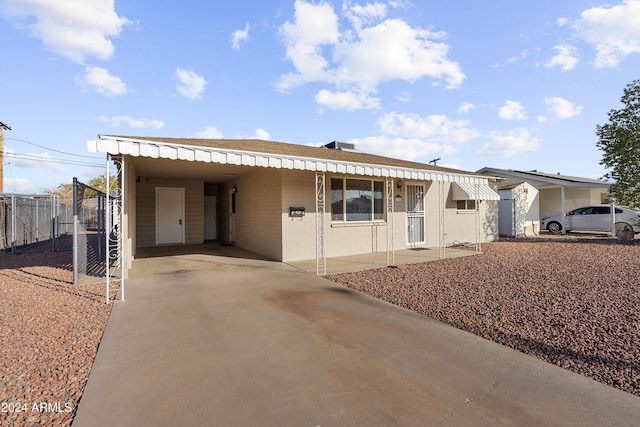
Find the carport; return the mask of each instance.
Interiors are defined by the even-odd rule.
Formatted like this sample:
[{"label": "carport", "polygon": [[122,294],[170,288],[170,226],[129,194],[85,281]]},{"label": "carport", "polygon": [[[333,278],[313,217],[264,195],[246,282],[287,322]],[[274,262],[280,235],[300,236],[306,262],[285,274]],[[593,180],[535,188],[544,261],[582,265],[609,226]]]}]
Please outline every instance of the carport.
[{"label": "carport", "polygon": [[119,187],[112,197],[116,198],[111,233],[114,242],[108,253],[121,261],[123,279],[140,250],[154,246],[200,244],[207,240],[217,240],[250,250],[271,259],[284,262],[315,261],[317,274],[326,274],[328,258],[384,253],[385,265],[397,264],[395,257],[398,250],[437,248],[439,258],[446,257],[446,251],[455,242],[472,243],[477,254],[481,251],[481,242],[497,239],[497,194],[490,186],[491,178],[473,173],[357,152],[343,143],[328,144],[333,148],[308,146],[257,140],[211,140],[100,135],[100,140],[88,142],[89,151],[107,153],[107,163],[116,162],[117,180],[110,180]]}]

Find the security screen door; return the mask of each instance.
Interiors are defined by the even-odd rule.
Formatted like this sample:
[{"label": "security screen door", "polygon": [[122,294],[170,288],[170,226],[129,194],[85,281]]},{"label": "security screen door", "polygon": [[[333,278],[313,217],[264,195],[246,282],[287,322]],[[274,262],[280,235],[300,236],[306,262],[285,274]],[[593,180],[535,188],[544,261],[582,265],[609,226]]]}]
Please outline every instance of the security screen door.
[{"label": "security screen door", "polygon": [[411,247],[425,243],[425,221],[424,198],[425,188],[424,184],[406,184],[406,201],[407,223],[407,244]]},{"label": "security screen door", "polygon": [[162,188],[158,187],[156,190],[156,244],[179,244],[184,243],[184,188]]}]

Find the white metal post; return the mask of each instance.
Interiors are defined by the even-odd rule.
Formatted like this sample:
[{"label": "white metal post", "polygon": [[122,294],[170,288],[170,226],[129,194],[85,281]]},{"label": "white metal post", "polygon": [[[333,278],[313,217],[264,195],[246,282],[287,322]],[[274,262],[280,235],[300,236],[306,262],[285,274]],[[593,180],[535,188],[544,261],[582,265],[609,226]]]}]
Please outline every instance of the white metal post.
[{"label": "white metal post", "polygon": [[325,230],[325,177],[324,173],[316,172],[315,176],[316,226],[316,275],[326,275],[326,253]]},{"label": "white metal post", "polygon": [[560,186],[561,192],[561,201],[562,221],[562,227],[561,234],[566,234],[566,209],[565,194],[565,190],[564,186]]},{"label": "white metal post", "polygon": [[106,182],[105,191],[106,195],[105,206],[105,246],[105,262],[106,284],[106,304],[109,304],[110,282],[110,239],[111,221],[110,186],[109,155],[107,155],[106,166]]},{"label": "white metal post", "polygon": [[445,205],[446,201],[445,192],[445,183],[442,181],[438,181],[438,201],[439,207],[438,211],[439,223],[439,258],[446,258],[446,244],[445,221]]},{"label": "white metal post", "polygon": [[394,214],[395,210],[394,206],[395,202],[394,193],[394,180],[390,177],[386,177],[386,199],[387,221],[386,225],[387,231],[387,266],[394,265],[395,261],[394,234],[395,234],[394,223]]},{"label": "white metal post", "polygon": [[125,268],[126,270],[125,261],[125,241],[123,233],[125,229],[128,230],[128,228],[125,228],[123,218],[125,210],[125,199],[126,201],[125,192],[125,163],[124,158],[120,158],[120,169],[119,167],[118,172],[120,187],[120,194],[119,201],[120,199],[118,227],[119,225],[118,235],[120,247],[119,255],[121,270],[120,280],[121,296],[121,301],[125,301]]}]

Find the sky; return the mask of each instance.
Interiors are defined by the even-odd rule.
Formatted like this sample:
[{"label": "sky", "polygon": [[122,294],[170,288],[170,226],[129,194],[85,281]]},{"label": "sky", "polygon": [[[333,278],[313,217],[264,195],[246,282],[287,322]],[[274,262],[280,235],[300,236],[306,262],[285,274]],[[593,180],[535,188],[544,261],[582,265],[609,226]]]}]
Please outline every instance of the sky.
[{"label": "sky", "polygon": [[233,2],[112,0],[0,0],[0,121],[12,128],[5,131],[4,192],[39,193],[53,190],[75,177],[84,182],[105,172],[105,155],[88,153],[87,142],[100,134],[197,138],[251,138],[318,146],[335,140],[354,143],[359,151],[421,162],[470,171],[490,167],[598,178],[605,174],[595,132],[596,125],[608,123],[608,111],[619,108],[624,87],[640,77],[640,0],[606,1],[596,0],[497,0],[407,1],[237,0]]}]

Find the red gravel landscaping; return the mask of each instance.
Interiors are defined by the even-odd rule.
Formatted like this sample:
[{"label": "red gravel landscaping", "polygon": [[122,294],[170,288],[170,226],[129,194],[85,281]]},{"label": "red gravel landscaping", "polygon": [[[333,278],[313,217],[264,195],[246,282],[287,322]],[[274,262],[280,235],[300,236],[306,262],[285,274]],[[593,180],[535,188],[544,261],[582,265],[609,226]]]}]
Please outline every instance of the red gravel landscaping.
[{"label": "red gravel landscaping", "polygon": [[71,252],[13,254],[0,254],[0,426],[68,426],[71,422],[88,378],[112,305],[105,303],[105,283],[72,285]]},{"label": "red gravel landscaping", "polygon": [[501,241],[483,245],[483,253],[479,255],[411,265],[327,276],[333,281],[510,347],[617,388],[640,396],[640,240],[624,243],[611,238],[584,239],[567,237],[563,239],[530,239]]}]

